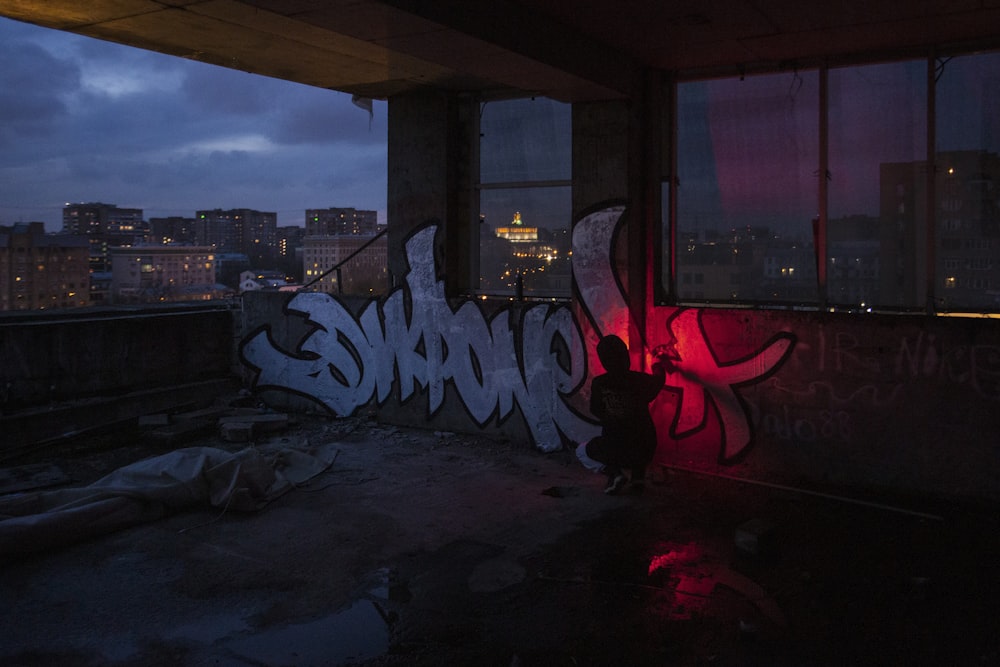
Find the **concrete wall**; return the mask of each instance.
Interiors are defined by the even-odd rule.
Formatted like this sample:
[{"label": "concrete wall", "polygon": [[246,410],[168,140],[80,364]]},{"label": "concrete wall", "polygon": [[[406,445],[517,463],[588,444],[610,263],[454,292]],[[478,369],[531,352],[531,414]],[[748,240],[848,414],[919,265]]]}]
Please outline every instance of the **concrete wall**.
[{"label": "concrete wall", "polygon": [[217,380],[231,381],[238,376],[234,364],[234,312],[224,305],[205,308],[180,308],[114,311],[75,312],[62,318],[42,312],[16,316],[10,314],[0,320],[0,388],[3,392],[0,425],[4,432],[4,446],[22,445],[106,425],[201,398],[211,400],[210,393],[218,390]]},{"label": "concrete wall", "polygon": [[[651,351],[673,343],[680,358],[652,409],[661,439],[656,459],[662,463],[818,490],[845,487],[984,502],[1000,502],[1000,461],[995,438],[1000,429],[1000,320],[840,314],[813,312],[652,307],[646,314],[645,345],[633,339],[630,347],[647,362]],[[625,210],[622,205],[593,213],[575,223],[574,266],[580,297],[572,304],[516,304],[487,310],[479,300],[448,299],[434,264],[434,226],[413,234],[406,245],[410,269],[403,284],[385,299],[349,303],[321,294],[247,294],[245,299],[247,331],[240,349],[249,384],[270,401],[289,406],[290,399],[343,416],[371,410],[384,421],[516,438],[548,452],[590,438],[598,427],[586,410],[591,376],[602,371],[592,352],[599,333],[618,333],[628,340],[630,314],[608,250]]]},{"label": "concrete wall", "polygon": [[395,292],[378,300],[348,302],[321,295],[249,295],[240,355],[249,385],[271,402],[312,406],[341,416],[371,411],[384,421],[510,437],[548,452],[590,439],[600,428],[587,410],[591,377],[602,371],[593,352],[600,335],[616,332],[630,345],[634,368],[648,368],[653,353],[671,346],[679,357],[652,409],[659,436],[657,460],[663,464],[817,490],[849,489],[995,503],[1000,500],[1000,457],[995,434],[1000,432],[1000,320],[754,309],[684,308],[658,305],[653,299],[655,228],[659,223],[659,188],[668,171],[662,152],[648,147],[668,140],[653,78],[637,103],[608,102],[574,106],[573,249],[574,297],[569,303],[490,303],[458,296],[456,273],[466,270],[468,260],[460,256],[466,212],[451,191],[463,186],[435,161],[467,157],[445,149],[462,127],[445,98],[416,96],[389,108],[407,116],[391,124],[410,138],[394,147],[390,132],[390,256],[397,278]]}]

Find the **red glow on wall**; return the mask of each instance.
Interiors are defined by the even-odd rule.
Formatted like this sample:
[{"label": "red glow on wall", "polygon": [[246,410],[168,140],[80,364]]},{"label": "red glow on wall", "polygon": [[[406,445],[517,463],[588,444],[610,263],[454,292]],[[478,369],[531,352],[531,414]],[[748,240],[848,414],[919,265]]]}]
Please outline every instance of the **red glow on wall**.
[{"label": "red glow on wall", "polygon": [[[744,454],[753,439],[750,411],[740,393],[739,388],[762,381],[782,364],[794,346],[794,336],[782,332],[759,344],[743,331],[706,331],[703,310],[662,308],[653,310],[649,319],[650,340],[649,345],[652,355],[663,360],[668,367],[664,388],[676,395],[676,402],[658,400],[654,405],[656,410],[673,409],[673,415],[653,415],[658,424],[669,421],[668,436],[675,440],[693,436],[717,425],[719,434],[711,439],[716,447],[721,439],[720,462],[732,462]],[[728,358],[721,358],[717,351],[724,339]],[[740,320],[731,318],[722,322],[737,327]]]}]

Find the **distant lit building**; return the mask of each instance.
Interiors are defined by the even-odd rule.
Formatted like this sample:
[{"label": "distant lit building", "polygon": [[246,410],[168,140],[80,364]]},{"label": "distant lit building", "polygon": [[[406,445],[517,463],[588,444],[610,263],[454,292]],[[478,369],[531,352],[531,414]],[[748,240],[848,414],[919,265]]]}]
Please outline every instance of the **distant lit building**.
[{"label": "distant lit building", "polygon": [[509,224],[497,227],[492,235],[481,240],[480,247],[480,288],[487,293],[512,291],[530,296],[541,294],[569,293],[571,281],[571,254],[568,234],[554,235],[549,229],[526,225],[519,211],[514,213]]},{"label": "distant lit building", "polygon": [[353,208],[328,208],[326,209],[307,209],[305,215],[305,236],[353,235],[370,236],[378,232],[377,212],[373,210],[360,210]]},{"label": "distant lit building", "polygon": [[240,279],[242,273],[251,269],[251,265],[249,257],[242,253],[223,253],[215,252],[216,281],[229,287],[234,288],[238,286]]},{"label": "distant lit building", "polygon": [[932,218],[927,211],[927,166],[925,161],[880,164],[880,211],[881,215],[880,258],[880,303],[894,306],[921,302],[925,296],[922,292],[927,272],[927,227],[929,218],[936,221],[935,276],[934,295],[936,307],[942,310],[983,309],[994,311],[1000,307],[1000,200],[1000,154],[982,150],[957,150],[937,152],[934,184],[936,209]]},{"label": "distant lit building", "polygon": [[143,242],[148,232],[141,208],[120,208],[116,205],[93,202],[85,203],[65,204],[63,211],[63,233],[84,235],[90,242],[90,268],[94,271],[110,271],[109,249],[130,246]]},{"label": "distant lit building", "polygon": [[[304,283],[308,284],[322,276],[310,289],[327,293],[361,295],[384,292],[388,281],[388,256],[386,235],[381,236],[373,241],[374,235],[340,235],[336,236],[308,236],[303,240]],[[343,262],[341,270],[322,275]],[[361,251],[362,246],[370,242],[370,246]]]},{"label": "distant lit building", "polygon": [[192,244],[198,244],[195,218],[191,218],[179,216],[150,218],[148,222],[149,231],[146,241],[150,243],[161,244],[181,243]]},{"label": "distant lit building", "polygon": [[288,286],[283,272],[277,271],[245,271],[240,274],[239,287],[239,293],[250,291],[278,291],[282,288]]},{"label": "distant lit building", "polygon": [[80,307],[90,305],[89,289],[90,285],[90,243],[86,236],[71,234],[46,234],[42,222],[20,223],[11,227],[0,227],[0,310],[25,310]]},{"label": "distant lit building", "polygon": [[303,277],[303,254],[302,247],[305,234],[305,228],[300,226],[282,226],[277,228],[277,257],[275,266],[285,272],[286,278],[296,282],[301,282]]},{"label": "distant lit building", "polygon": [[498,227],[496,230],[496,236],[515,243],[526,243],[538,241],[538,228],[524,225],[520,211],[515,213],[513,218],[508,226]]},{"label": "distant lit building", "polygon": [[935,255],[937,266],[935,292],[938,308],[950,310],[968,308],[1000,311],[1000,154],[986,151],[967,150],[963,151],[944,151],[937,154],[935,214],[939,247]]},{"label": "distant lit building", "polygon": [[827,227],[827,300],[832,305],[861,309],[870,308],[879,303],[880,271],[880,230],[879,217],[856,214],[829,220]]},{"label": "distant lit building", "polygon": [[251,209],[212,210],[196,210],[195,219],[196,238],[199,244],[212,247],[219,253],[242,253],[248,256],[252,267],[263,267],[272,265],[277,257],[277,216],[275,212],[264,212]]},{"label": "distant lit building", "polygon": [[815,250],[811,239],[804,241],[784,239],[766,227],[744,226],[725,231],[717,229],[689,230],[678,235],[678,255],[677,291],[681,299],[693,301],[729,299],[734,302],[810,301],[816,299],[818,286],[815,265]]},{"label": "distant lit building", "polygon": [[215,257],[213,248],[202,246],[182,246],[147,245],[111,250],[112,268],[111,297],[112,303],[150,303],[180,301],[207,300],[221,296],[215,277]]},{"label": "distant lit building", "polygon": [[101,272],[90,272],[90,301],[91,305],[98,306],[106,305],[111,303],[111,295],[112,273],[110,270]]}]

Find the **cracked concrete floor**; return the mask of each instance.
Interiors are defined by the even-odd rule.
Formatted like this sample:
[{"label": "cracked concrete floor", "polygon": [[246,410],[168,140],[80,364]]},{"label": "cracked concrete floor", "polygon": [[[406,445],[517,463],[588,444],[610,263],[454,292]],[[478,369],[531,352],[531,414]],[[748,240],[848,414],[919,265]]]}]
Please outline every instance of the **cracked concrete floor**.
[{"label": "cracked concrete floor", "polygon": [[[392,427],[369,421],[301,417],[276,440],[336,443],[338,454],[331,469],[253,514],[206,509],[179,514],[53,551],[4,562],[0,576],[0,662],[7,665],[721,665],[996,664],[1000,659],[1000,570],[995,514],[943,507],[937,519],[856,505],[688,473],[659,471],[643,496],[605,497],[602,478],[581,468],[568,452],[546,455],[489,439]],[[87,441],[46,454],[83,484],[126,462],[159,452],[133,433]],[[733,534],[753,518],[771,525],[767,552],[753,556],[737,548]],[[211,436],[193,444],[221,445]]]}]

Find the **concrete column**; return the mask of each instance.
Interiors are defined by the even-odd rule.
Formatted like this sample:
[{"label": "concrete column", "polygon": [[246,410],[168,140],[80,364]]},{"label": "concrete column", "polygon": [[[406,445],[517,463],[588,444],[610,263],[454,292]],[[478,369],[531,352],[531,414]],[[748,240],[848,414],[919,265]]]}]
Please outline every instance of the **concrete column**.
[{"label": "concrete column", "polygon": [[657,71],[646,75],[630,100],[573,104],[573,214],[574,220],[595,206],[607,203],[625,203],[627,207],[625,217],[626,233],[619,236],[613,255],[617,271],[626,292],[630,316],[629,344],[636,356],[632,366],[639,369],[645,330],[646,314],[653,304],[656,261],[654,255],[660,217],[664,112],[661,76]]},{"label": "concrete column", "polygon": [[398,282],[408,270],[405,255],[405,241],[415,231],[429,224],[437,225],[436,252],[439,270],[446,283],[447,294],[454,295],[469,286],[470,260],[474,243],[479,244],[472,223],[472,187],[474,175],[470,142],[476,104],[471,98],[441,91],[423,91],[391,97],[388,104],[388,179],[387,210],[389,234],[389,270]]},{"label": "concrete column", "polygon": [[628,196],[628,137],[629,121],[628,104],[624,101],[605,101],[603,102],[575,103],[572,107],[572,215],[574,220],[596,205],[610,201],[624,202]]},{"label": "concrete column", "polygon": [[[655,70],[645,70],[630,105],[629,160],[629,212],[628,247],[630,272],[628,300],[634,332],[644,344],[647,338],[646,327],[647,315],[655,305],[655,285],[659,278],[656,274],[660,265],[656,258],[658,233],[662,218],[662,156],[664,116],[662,74]],[[632,346],[634,368],[644,368],[645,356],[640,346]]]}]

